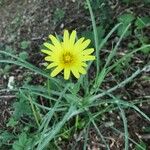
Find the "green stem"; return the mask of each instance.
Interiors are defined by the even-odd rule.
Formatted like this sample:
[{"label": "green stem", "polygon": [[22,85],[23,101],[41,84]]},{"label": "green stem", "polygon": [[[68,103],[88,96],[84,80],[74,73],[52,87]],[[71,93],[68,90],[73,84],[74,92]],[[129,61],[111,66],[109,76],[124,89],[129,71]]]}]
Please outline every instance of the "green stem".
[{"label": "green stem", "polygon": [[92,12],[92,8],[89,0],[86,0],[89,10],[92,22],[93,31],[94,35],[95,46],[96,50],[96,55],[97,59],[96,57],[97,63],[96,62],[97,71],[97,75],[99,72],[99,67],[100,61],[99,56],[98,41],[98,35],[97,31],[96,22],[93,11]]},{"label": "green stem", "polygon": [[40,126],[39,120],[37,115],[38,114],[35,109],[32,101],[32,99],[29,95],[29,100],[33,114],[36,122],[39,128]]}]

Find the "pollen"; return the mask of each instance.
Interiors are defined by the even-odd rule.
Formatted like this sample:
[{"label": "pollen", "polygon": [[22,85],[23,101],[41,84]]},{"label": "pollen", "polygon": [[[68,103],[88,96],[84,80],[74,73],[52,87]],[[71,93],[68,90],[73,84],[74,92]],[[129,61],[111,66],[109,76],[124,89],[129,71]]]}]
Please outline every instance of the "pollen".
[{"label": "pollen", "polygon": [[63,56],[63,60],[64,64],[68,64],[72,63],[73,59],[73,56],[69,53],[65,53]]}]

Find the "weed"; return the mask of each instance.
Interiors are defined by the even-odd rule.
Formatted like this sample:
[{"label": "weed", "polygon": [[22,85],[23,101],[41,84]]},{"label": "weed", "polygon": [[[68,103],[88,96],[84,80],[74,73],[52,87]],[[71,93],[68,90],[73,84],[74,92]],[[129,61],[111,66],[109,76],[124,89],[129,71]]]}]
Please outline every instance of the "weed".
[{"label": "weed", "polygon": [[[141,37],[144,28],[149,27],[149,19],[137,17],[131,13],[126,13],[119,16],[113,28],[106,34],[107,32],[103,25],[97,25],[97,19],[92,8],[93,6],[96,10],[100,8],[92,1],[86,0],[86,6],[89,10],[92,23],[92,29],[84,32],[80,34],[88,37],[92,40],[92,44],[95,48],[96,61],[90,62],[87,70],[89,74],[83,75],[77,80],[73,78],[67,81],[64,80],[61,75],[56,78],[49,77],[49,73],[35,66],[27,61],[29,57],[26,50],[30,45],[30,41],[22,41],[20,47],[23,51],[17,56],[9,51],[0,50],[0,65],[8,64],[2,68],[2,74],[6,74],[9,70],[10,64],[17,65],[26,69],[44,79],[43,84],[39,85],[32,85],[30,74],[26,81],[24,81],[22,86],[16,86],[12,91],[16,93],[16,98],[13,107],[13,113],[6,124],[14,132],[10,133],[7,131],[0,131],[0,148],[3,149],[7,148],[16,150],[31,149],[41,150],[46,149],[59,149],[60,144],[81,132],[81,136],[83,140],[82,150],[86,150],[88,147],[91,129],[92,129],[96,132],[96,136],[106,149],[111,150],[109,138],[107,138],[104,129],[111,130],[114,135],[121,135],[124,142],[124,149],[127,150],[130,148],[130,143],[134,144],[134,148],[137,150],[144,150],[148,147],[144,141],[137,141],[130,135],[127,112],[129,110],[136,112],[142,118],[148,122],[150,122],[149,116],[137,106],[140,103],[149,102],[148,98],[145,100],[136,100],[124,99],[125,93],[120,96],[121,93],[117,94],[120,89],[135,81],[135,78],[149,71],[149,63],[145,63],[142,67],[134,68],[127,75],[111,85],[104,87],[103,86],[111,81],[108,79],[109,75],[115,72],[120,78],[122,72],[130,65],[131,61],[136,54],[141,52],[148,53],[150,48],[149,40],[146,35]],[[135,32],[135,40],[128,43],[126,47],[130,49],[120,57],[117,56],[119,48],[122,42],[133,34]],[[110,50],[105,53],[102,49],[107,46],[112,36],[116,36],[117,38]],[[57,22],[64,17],[65,12],[58,8],[54,14]],[[120,129],[116,125],[116,120],[113,120],[113,115],[119,114]],[[94,70],[94,74],[91,78],[90,71],[93,66]],[[96,1],[96,4],[102,3],[102,1]],[[108,117],[111,112],[113,112],[112,117]],[[135,27],[133,33],[131,26]],[[149,133],[149,128],[144,129]],[[123,1],[129,4],[131,1]],[[76,138],[77,143],[79,138]],[[101,55],[103,53],[106,55]]]}]

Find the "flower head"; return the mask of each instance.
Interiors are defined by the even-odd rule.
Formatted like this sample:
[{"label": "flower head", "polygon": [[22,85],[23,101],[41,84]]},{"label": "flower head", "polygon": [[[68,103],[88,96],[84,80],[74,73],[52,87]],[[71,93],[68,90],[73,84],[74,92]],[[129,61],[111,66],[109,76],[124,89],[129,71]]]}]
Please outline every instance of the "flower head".
[{"label": "flower head", "polygon": [[64,71],[64,79],[69,79],[71,72],[77,78],[81,77],[80,76],[80,74],[86,74],[86,70],[85,69],[87,66],[86,61],[93,60],[95,59],[95,56],[89,55],[95,50],[92,48],[87,48],[90,43],[90,41],[89,39],[85,40],[84,36],[76,41],[76,33],[75,29],[69,36],[69,34],[68,30],[65,30],[64,33],[62,42],[52,35],[49,35],[50,41],[51,39],[51,44],[46,42],[44,45],[47,49],[42,49],[41,51],[49,56],[44,57],[46,61],[49,62],[47,69],[49,69],[54,68],[50,75],[53,77],[60,73],[62,71]]}]

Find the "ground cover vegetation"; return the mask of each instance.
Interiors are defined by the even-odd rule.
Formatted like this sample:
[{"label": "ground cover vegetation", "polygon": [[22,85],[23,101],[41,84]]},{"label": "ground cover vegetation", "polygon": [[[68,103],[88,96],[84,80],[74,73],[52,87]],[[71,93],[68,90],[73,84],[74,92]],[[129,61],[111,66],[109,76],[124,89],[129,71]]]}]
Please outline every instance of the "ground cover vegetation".
[{"label": "ground cover vegetation", "polygon": [[[20,1],[14,0],[10,1],[6,0],[0,0],[0,57],[0,149],[5,150],[60,150],[65,148],[67,150],[131,150],[150,150],[150,54],[150,0],[84,0],[46,0],[32,1],[24,0]],[[63,46],[60,53],[56,53],[56,49],[62,44]],[[54,70],[50,68],[57,66],[61,68]],[[62,64],[57,58],[61,56]],[[71,52],[70,48],[74,49],[75,53]],[[82,36],[86,40],[83,42]],[[68,66],[71,67],[68,71]]]}]

